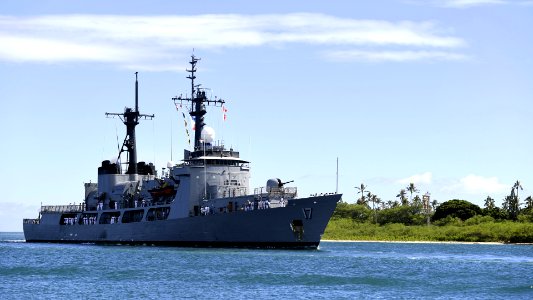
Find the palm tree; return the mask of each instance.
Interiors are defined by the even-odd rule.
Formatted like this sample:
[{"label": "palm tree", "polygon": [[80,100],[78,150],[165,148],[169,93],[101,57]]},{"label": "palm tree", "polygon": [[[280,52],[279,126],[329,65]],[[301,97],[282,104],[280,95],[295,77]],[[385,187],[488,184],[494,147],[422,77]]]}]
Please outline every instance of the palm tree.
[{"label": "palm tree", "polygon": [[487,198],[485,200],[485,204],[484,204],[486,209],[491,210],[495,207],[495,203],[494,199],[489,196],[487,196]]},{"label": "palm tree", "polygon": [[[502,209],[508,212],[509,211],[510,203],[511,202],[510,199],[511,197],[510,196],[506,196],[503,201],[502,204]],[[513,189],[513,193],[514,195],[514,191]]]},{"label": "palm tree", "polygon": [[519,204],[518,197],[515,193],[515,185],[518,190],[518,187],[516,183],[515,184],[512,189],[510,195],[505,197],[502,205],[503,209],[507,211],[511,219],[516,220],[517,216],[519,212]]},{"label": "palm tree", "polygon": [[414,209],[413,212],[414,210],[417,214],[420,213],[423,207],[422,200],[419,196],[420,195],[415,195],[415,197],[413,199],[412,204],[411,204]]},{"label": "palm tree", "polygon": [[381,199],[377,197],[378,196],[369,192],[367,194],[368,199],[373,203],[372,208],[374,212],[374,223],[377,223],[377,219],[375,207],[376,202],[377,204],[381,203]]},{"label": "palm tree", "polygon": [[382,203],[381,199],[374,194],[368,193],[369,200],[372,201],[373,205],[373,210],[374,208],[374,203],[376,204],[380,204]]},{"label": "palm tree", "polygon": [[401,189],[399,194],[395,197],[399,197],[400,199],[400,201],[402,205],[407,205],[406,191],[405,189]]},{"label": "palm tree", "polygon": [[514,184],[513,187],[513,189],[516,189],[516,196],[518,199],[518,191],[519,189],[522,190],[524,189],[522,187],[520,181],[517,180]]},{"label": "palm tree", "polygon": [[360,187],[356,187],[358,186],[354,187],[359,190],[358,194],[361,194],[360,202],[358,199],[358,203],[362,204],[366,203],[364,193],[367,188],[367,186],[362,183],[361,183]]},{"label": "palm tree", "polygon": [[409,191],[411,195],[410,194],[410,199],[412,202],[412,197],[413,193],[415,193],[419,191],[415,186],[414,183],[410,183],[409,186],[406,187],[407,191]]},{"label": "palm tree", "polygon": [[374,211],[374,206],[375,202],[373,200],[373,196],[374,196],[371,192],[367,192],[367,198],[368,200],[366,201],[374,203],[373,204],[372,208]]},{"label": "palm tree", "polygon": [[362,205],[367,207],[368,208],[369,208],[368,203],[368,199],[367,201],[366,197],[362,197],[358,199],[356,203],[358,205]]}]

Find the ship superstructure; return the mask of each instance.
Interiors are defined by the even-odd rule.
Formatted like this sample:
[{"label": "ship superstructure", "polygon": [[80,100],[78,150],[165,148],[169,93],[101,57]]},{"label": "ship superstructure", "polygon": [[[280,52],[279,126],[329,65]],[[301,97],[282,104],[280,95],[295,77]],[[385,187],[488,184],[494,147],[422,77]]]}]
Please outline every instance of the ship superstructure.
[{"label": "ship superstructure", "polygon": [[[305,198],[297,198],[297,189],[278,179],[268,179],[266,186],[251,191],[249,187],[250,170],[249,162],[240,158],[239,152],[214,141],[207,128],[204,117],[209,106],[222,106],[226,101],[222,99],[208,99],[204,90],[195,83],[198,59],[193,55],[190,62],[191,68],[187,70],[191,84],[191,93],[189,97],[173,97],[174,104],[189,108],[189,114],[195,122],[193,150],[184,150],[183,160],[178,164],[168,163],[166,172],[158,176],[154,164],[137,161],[135,128],[141,119],[152,119],[154,115],[140,114],[138,103],[138,81],[136,72],[135,91],[135,108],[126,108],[123,113],[105,113],[109,116],[121,118],[126,127],[126,137],[115,161],[104,160],[98,170],[98,183],[85,183],[85,202],[79,205],[42,206],[37,219],[24,219],[24,234],[28,242],[152,244],[186,246],[293,248],[316,248],[341,195],[334,193]],[[123,170],[121,160],[124,152],[127,156],[127,168]]]}]

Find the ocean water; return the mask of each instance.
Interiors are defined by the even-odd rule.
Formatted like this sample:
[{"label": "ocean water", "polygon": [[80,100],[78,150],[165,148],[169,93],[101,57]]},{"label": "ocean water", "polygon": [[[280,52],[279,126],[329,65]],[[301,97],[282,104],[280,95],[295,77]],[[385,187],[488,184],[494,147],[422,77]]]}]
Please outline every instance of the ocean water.
[{"label": "ocean water", "polygon": [[112,246],[26,243],[22,233],[0,233],[0,299],[197,299],[295,299],[420,298],[443,299],[458,298],[495,299],[533,299],[533,245],[454,244],[322,242],[319,250],[293,251],[281,250],[229,249],[199,249],[145,246]]}]

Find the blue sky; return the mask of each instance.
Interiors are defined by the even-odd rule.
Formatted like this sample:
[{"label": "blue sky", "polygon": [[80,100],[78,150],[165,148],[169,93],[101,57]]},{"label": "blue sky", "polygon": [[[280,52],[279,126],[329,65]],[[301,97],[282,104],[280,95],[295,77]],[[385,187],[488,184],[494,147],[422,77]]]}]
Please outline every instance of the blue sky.
[{"label": "blue sky", "polygon": [[206,122],[216,130],[216,138],[240,151],[243,158],[252,160],[252,188],[264,185],[270,177],[294,180],[301,196],[335,191],[336,161],[339,157],[339,189],[345,201],[354,202],[357,197],[355,186],[363,183],[383,200],[395,200],[399,191],[411,182],[440,202],[458,197],[480,205],[489,194],[500,204],[516,179],[522,182],[521,198],[533,194],[531,125],[533,86],[533,1],[478,0],[300,1],[5,1],[0,2],[0,131],[2,168],[0,174],[0,231],[22,231],[22,218],[36,217],[40,204],[65,204],[83,201],[83,182],[96,181],[99,162],[116,156],[117,141],[124,138],[124,127],[119,121],[105,118],[104,112],[119,112],[134,103],[134,72],[139,72],[141,113],[155,113],[156,119],[138,125],[138,159],[157,163],[159,171],[171,157],[177,162],[188,145],[182,119],[173,106],[171,97],[190,91],[184,70],[193,50],[200,60],[198,80],[214,94],[227,100],[228,121],[223,123],[220,109],[212,109]]}]

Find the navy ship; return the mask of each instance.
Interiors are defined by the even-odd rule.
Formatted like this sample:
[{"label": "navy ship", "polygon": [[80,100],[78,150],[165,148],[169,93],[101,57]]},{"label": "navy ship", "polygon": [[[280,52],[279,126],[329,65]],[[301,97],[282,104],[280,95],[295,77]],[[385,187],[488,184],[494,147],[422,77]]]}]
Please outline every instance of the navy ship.
[{"label": "navy ship", "polygon": [[[205,90],[195,83],[198,59],[193,55],[190,62],[191,68],[186,70],[191,83],[191,95],[172,98],[175,105],[184,107],[195,121],[193,148],[185,149],[183,159],[179,164],[169,163],[162,173],[158,176],[154,164],[137,161],[135,128],[141,120],[152,119],[155,115],[141,114],[138,107],[138,81],[136,72],[135,89],[135,108],[125,108],[124,113],[105,113],[109,117],[119,117],[126,127],[126,135],[116,161],[103,161],[98,169],[98,183],[85,183],[85,201],[78,205],[41,205],[38,219],[23,219],[23,228],[26,242],[163,245],[193,247],[227,247],[316,249],[337,204],[342,194],[329,193],[303,198],[298,197],[296,188],[279,179],[268,179],[265,186],[251,191],[249,187],[250,170],[249,162],[241,158],[238,152],[212,140],[205,122],[206,108],[210,106],[224,106],[225,99],[208,99]],[[121,163],[121,157],[126,152],[127,162]]]}]

